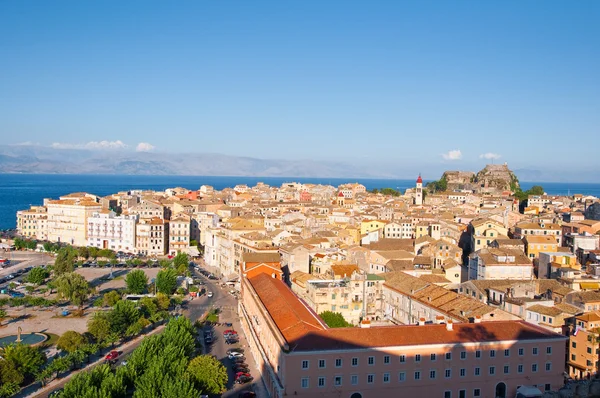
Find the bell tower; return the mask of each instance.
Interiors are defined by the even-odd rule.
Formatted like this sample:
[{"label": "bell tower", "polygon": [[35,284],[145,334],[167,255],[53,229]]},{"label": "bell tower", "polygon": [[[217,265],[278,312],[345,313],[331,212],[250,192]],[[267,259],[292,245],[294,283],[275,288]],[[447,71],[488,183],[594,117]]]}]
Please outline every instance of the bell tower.
[{"label": "bell tower", "polygon": [[423,183],[421,176],[422,175],[419,175],[416,181],[416,187],[414,203],[416,205],[422,205],[423,203],[423,193],[422,189]]}]

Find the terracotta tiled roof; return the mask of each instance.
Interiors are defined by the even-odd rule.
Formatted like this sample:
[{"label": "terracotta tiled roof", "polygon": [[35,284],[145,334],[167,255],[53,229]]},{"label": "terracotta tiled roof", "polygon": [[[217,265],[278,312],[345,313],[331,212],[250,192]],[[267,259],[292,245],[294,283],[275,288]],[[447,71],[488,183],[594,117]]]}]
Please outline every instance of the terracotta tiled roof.
[{"label": "terracotta tiled roof", "polygon": [[287,286],[281,281],[263,273],[249,279],[260,300],[275,323],[290,347],[291,348],[303,336],[310,332],[325,330],[326,326],[322,320],[307,306],[303,304]]},{"label": "terracotta tiled roof", "polygon": [[565,339],[565,337],[522,321],[497,321],[493,322],[454,324],[452,330],[447,330],[446,325],[429,324],[425,325],[392,326],[363,328],[337,328],[310,332],[300,340],[295,348],[295,351],[306,351],[352,349],[403,346],[443,344],[455,344],[510,341],[519,340],[519,341],[546,338]]}]

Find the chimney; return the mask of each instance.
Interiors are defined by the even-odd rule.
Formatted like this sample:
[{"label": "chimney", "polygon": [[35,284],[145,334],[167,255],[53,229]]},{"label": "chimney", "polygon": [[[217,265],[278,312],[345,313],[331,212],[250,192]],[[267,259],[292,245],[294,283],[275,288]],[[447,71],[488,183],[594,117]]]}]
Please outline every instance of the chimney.
[{"label": "chimney", "polygon": [[371,323],[370,320],[362,320],[360,326],[362,328],[369,328],[371,327]]},{"label": "chimney", "polygon": [[473,323],[481,323],[481,317],[480,315],[476,315],[473,319]]},{"label": "chimney", "polygon": [[426,319],[422,317],[420,319],[419,317],[418,325],[423,326],[421,325],[425,325]]},{"label": "chimney", "polygon": [[448,331],[452,331],[453,329],[453,321],[450,319],[446,321],[446,330]]},{"label": "chimney", "polygon": [[439,315],[437,316],[436,317],[436,323],[439,324],[443,324],[445,319],[444,316]]}]

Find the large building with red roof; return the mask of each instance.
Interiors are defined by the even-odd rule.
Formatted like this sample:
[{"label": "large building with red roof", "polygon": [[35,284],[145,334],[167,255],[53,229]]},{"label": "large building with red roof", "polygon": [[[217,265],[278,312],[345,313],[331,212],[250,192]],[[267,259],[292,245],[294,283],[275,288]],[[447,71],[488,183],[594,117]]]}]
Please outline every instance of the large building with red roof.
[{"label": "large building with red roof", "polygon": [[242,279],[242,299],[239,304],[242,321],[252,353],[259,363],[263,378],[272,397],[294,396],[317,397],[378,398],[390,396],[415,396],[449,398],[484,397],[514,397],[518,386],[535,385],[541,390],[556,390],[562,387],[565,362],[565,337],[522,321],[509,321],[454,323],[450,320],[438,319],[440,323],[398,326],[372,327],[332,329],[281,281],[265,273]]}]

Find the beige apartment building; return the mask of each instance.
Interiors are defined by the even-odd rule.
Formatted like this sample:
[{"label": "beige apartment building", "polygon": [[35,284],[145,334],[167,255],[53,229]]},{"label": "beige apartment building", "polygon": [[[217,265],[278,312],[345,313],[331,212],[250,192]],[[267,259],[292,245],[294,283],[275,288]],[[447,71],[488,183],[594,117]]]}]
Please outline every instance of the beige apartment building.
[{"label": "beige apartment building", "polygon": [[187,253],[190,247],[191,237],[190,239],[191,217],[187,214],[183,213],[179,213],[172,216],[169,225],[169,246],[168,251],[170,255],[175,255],[182,252]]},{"label": "beige apartment building", "polygon": [[86,196],[81,196],[67,199],[51,200],[45,200],[45,205],[47,209],[47,218],[48,240],[52,242],[57,242],[66,243],[75,246],[87,246],[87,222],[89,217],[102,210],[102,205]]},{"label": "beige apartment building", "polygon": [[600,345],[599,347],[600,337],[600,315],[596,312],[589,312],[575,317],[575,325],[571,327],[569,335],[569,347],[567,365],[569,375],[576,378],[582,378],[593,375],[600,371],[599,365]]},{"label": "beige apartment building", "polygon": [[27,210],[22,210],[17,212],[17,232],[24,237],[41,240],[48,240],[47,210],[45,206],[31,206],[31,208]]},{"label": "beige apartment building", "polygon": [[291,282],[291,289],[311,307],[315,312],[319,314],[325,311],[329,311],[341,313],[345,320],[354,325],[359,325],[361,319],[378,320],[383,320],[383,288],[384,278],[378,275],[372,274],[365,275],[359,272],[354,272],[348,277],[340,279],[318,279],[312,275],[296,271]]},{"label": "beige apartment building", "polygon": [[499,239],[507,238],[508,230],[504,225],[493,219],[479,219],[471,221],[469,228],[469,231],[471,235],[471,251],[474,252],[488,247],[494,240]]},{"label": "beige apartment building", "polygon": [[424,324],[420,325],[371,327],[368,321],[360,328],[329,328],[310,308],[303,304],[283,282],[266,274],[260,274],[242,281],[242,299],[239,304],[242,326],[248,338],[249,350],[253,353],[270,396],[278,398],[288,396],[338,398],[375,398],[401,396],[412,397],[496,397],[501,398],[514,397],[518,386],[537,386],[542,390],[557,390],[563,386],[563,378],[566,337],[520,321],[508,321],[469,323]]},{"label": "beige apartment building", "polygon": [[155,217],[151,219],[140,219],[136,227],[136,249],[138,253],[149,256],[161,256],[165,254],[168,247],[169,223],[161,218]]},{"label": "beige apartment building", "polygon": [[524,237],[533,235],[550,236],[555,238],[559,246],[562,245],[562,229],[560,225],[554,223],[542,222],[523,222],[515,225],[513,235],[513,237],[517,239],[521,239]]}]

